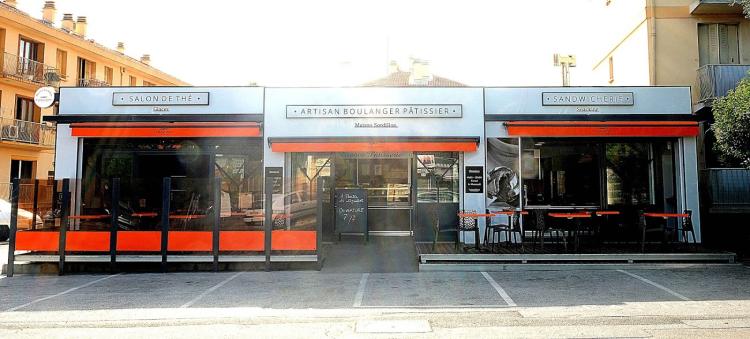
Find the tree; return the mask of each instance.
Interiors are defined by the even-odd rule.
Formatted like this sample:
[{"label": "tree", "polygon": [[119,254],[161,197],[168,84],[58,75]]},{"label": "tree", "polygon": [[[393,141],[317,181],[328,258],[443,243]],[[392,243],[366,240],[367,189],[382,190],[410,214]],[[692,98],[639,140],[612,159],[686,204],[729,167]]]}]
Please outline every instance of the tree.
[{"label": "tree", "polygon": [[715,100],[712,109],[715,122],[712,127],[716,140],[716,149],[725,156],[739,160],[743,166],[750,168],[750,78],[746,77],[740,81],[735,89],[729,91],[727,95]]},{"label": "tree", "polygon": [[733,0],[732,6],[736,5],[737,4],[741,5],[743,8],[743,13],[744,13],[746,17],[750,18],[750,0]]}]

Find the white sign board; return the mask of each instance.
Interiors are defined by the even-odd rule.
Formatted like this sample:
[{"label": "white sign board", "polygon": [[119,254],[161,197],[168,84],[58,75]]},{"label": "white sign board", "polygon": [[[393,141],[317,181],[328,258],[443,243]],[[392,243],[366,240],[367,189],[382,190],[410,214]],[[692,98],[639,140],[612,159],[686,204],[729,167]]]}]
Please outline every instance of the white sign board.
[{"label": "white sign board", "polygon": [[286,105],[286,117],[289,118],[462,118],[462,105],[458,104],[390,104],[388,105]]},{"label": "white sign board", "polygon": [[112,106],[181,106],[204,105],[209,105],[209,92],[113,92]]},{"label": "white sign board", "polygon": [[545,106],[630,106],[634,105],[634,96],[632,92],[608,92],[604,93],[582,92],[544,92],[542,95],[542,104]]},{"label": "white sign board", "polygon": [[38,107],[42,108],[46,108],[50,107],[54,104],[55,98],[55,89],[52,87],[40,87],[35,93],[34,98],[34,102]]}]

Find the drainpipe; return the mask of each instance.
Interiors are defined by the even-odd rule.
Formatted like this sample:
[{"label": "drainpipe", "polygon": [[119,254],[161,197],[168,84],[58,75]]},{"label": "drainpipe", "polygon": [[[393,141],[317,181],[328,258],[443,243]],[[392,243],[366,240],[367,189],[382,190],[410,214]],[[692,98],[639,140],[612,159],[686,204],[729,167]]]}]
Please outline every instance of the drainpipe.
[{"label": "drainpipe", "polygon": [[647,0],[647,18],[648,40],[648,47],[649,51],[648,55],[649,59],[649,77],[650,85],[657,85],[656,66],[656,33],[655,0]]}]

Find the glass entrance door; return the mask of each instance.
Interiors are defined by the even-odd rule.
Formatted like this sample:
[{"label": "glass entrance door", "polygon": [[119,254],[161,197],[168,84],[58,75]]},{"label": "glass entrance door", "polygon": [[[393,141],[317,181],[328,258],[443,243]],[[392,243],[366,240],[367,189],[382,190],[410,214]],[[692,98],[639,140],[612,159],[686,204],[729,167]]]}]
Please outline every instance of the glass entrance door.
[{"label": "glass entrance door", "polygon": [[386,235],[412,235],[411,221],[413,209],[412,184],[412,166],[410,157],[393,157],[351,158],[343,156],[334,156],[334,183],[336,188],[346,188],[359,187],[367,190],[368,198],[368,225],[371,234]]}]

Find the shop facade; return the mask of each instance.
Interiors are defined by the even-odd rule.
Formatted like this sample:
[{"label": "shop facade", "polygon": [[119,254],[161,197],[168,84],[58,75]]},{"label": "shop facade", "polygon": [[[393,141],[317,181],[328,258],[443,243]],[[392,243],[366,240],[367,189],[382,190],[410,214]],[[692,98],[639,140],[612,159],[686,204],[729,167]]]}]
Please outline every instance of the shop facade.
[{"label": "shop facade", "polygon": [[[458,235],[438,232],[435,226],[459,224],[459,211],[488,211],[620,210],[624,219],[634,223],[644,209],[670,213],[692,210],[696,242],[700,242],[696,152],[697,123],[692,119],[689,87],[409,88],[114,87],[110,88],[61,88],[59,116],[49,118],[58,124],[55,179],[67,182],[67,189],[58,184],[49,192],[69,191],[69,200],[53,195],[49,218],[42,216],[17,232],[15,250],[44,254],[50,258],[100,255],[117,262],[130,260],[230,262],[321,261],[323,243],[335,243],[343,236],[387,236],[412,237],[415,243],[452,242]],[[464,243],[484,242],[472,233],[458,234]],[[486,218],[479,218],[479,234],[484,234]],[[613,232],[612,240],[630,241],[627,237]],[[69,206],[65,213],[54,212],[56,206]],[[520,217],[521,228],[530,222]]]}]

